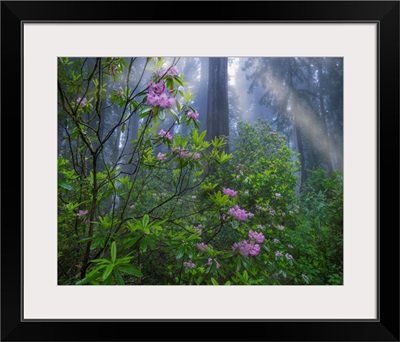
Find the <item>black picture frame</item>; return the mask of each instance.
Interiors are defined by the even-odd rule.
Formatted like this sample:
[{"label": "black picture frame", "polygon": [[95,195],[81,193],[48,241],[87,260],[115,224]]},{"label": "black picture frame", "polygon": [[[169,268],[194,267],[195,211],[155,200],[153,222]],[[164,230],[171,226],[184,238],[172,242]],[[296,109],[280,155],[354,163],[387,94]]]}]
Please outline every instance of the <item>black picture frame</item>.
[{"label": "black picture frame", "polygon": [[[1,6],[1,132],[1,189],[1,341],[116,341],[131,340],[156,341],[195,341],[200,340],[239,341],[399,341],[399,112],[399,1],[279,1],[233,2],[183,1],[179,2],[131,1],[41,1],[2,1]],[[258,22],[334,22],[353,23],[374,22],[378,23],[378,132],[378,223],[378,319],[374,320],[228,320],[143,320],[129,321],[107,320],[35,320],[25,321],[22,316],[22,268],[23,180],[22,146],[23,132],[22,75],[22,28],[24,22],[58,22],[62,21],[83,22],[219,22],[223,23]],[[182,323],[186,324],[184,331]]]}]

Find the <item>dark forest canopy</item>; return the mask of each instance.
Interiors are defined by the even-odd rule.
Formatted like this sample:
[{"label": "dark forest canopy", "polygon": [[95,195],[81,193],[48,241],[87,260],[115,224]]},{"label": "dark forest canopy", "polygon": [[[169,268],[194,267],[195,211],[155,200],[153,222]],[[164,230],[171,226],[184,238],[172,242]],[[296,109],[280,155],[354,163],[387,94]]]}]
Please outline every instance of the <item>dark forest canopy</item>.
[{"label": "dark forest canopy", "polygon": [[110,57],[106,58],[58,58],[59,282],[65,284],[334,284],[342,283],[342,193],[343,141],[343,58],[281,58],[187,57],[183,58]]}]

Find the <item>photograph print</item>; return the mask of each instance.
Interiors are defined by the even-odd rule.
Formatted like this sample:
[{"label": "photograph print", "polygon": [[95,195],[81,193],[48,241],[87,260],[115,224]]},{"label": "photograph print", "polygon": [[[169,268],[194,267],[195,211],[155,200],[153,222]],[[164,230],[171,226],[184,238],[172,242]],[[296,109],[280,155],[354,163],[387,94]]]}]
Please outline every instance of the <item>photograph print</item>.
[{"label": "photograph print", "polygon": [[343,57],[58,57],[58,98],[58,285],[343,285]]}]

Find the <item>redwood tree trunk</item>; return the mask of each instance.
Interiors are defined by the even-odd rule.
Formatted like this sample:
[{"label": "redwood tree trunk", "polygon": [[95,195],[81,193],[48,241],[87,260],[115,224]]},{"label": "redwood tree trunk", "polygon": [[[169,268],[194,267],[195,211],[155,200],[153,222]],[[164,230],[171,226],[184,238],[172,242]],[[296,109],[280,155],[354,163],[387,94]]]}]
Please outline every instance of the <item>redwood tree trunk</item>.
[{"label": "redwood tree trunk", "polygon": [[[229,117],[228,94],[228,60],[225,56],[224,58],[209,58],[209,71],[208,90],[207,113],[207,138],[209,141],[216,137],[225,136],[228,140],[229,132]],[[228,152],[229,148],[227,144],[225,150]]]}]

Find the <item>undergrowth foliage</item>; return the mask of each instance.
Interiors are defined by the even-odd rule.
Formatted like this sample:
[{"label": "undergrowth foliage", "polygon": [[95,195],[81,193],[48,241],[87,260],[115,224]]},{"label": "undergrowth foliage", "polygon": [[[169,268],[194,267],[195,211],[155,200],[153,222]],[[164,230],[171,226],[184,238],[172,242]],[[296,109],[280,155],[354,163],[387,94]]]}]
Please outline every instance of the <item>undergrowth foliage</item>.
[{"label": "undergrowth foliage", "polygon": [[[199,130],[199,121],[205,113],[199,113],[190,105],[192,96],[174,62],[168,66],[162,58],[147,59],[144,68],[153,67],[149,81],[131,84],[130,74],[136,59],[111,58],[99,59],[90,67],[84,59],[59,58],[59,119],[62,144],[59,148],[58,170],[58,267],[60,284],[93,285],[226,285],[343,284],[343,210],[342,175],[338,172],[328,176],[323,169],[316,169],[296,196],[298,155],[289,148],[285,137],[272,129],[266,121],[260,120],[254,125],[241,121],[229,155],[225,150],[225,137],[216,137],[211,141],[205,141],[206,131]],[[135,115],[139,123],[137,136],[121,145],[122,137]],[[110,124],[104,116],[106,104],[113,108],[114,123]],[[106,153],[114,134],[120,137],[115,140],[113,153]],[[186,134],[181,133],[180,127],[187,127]]]}]

